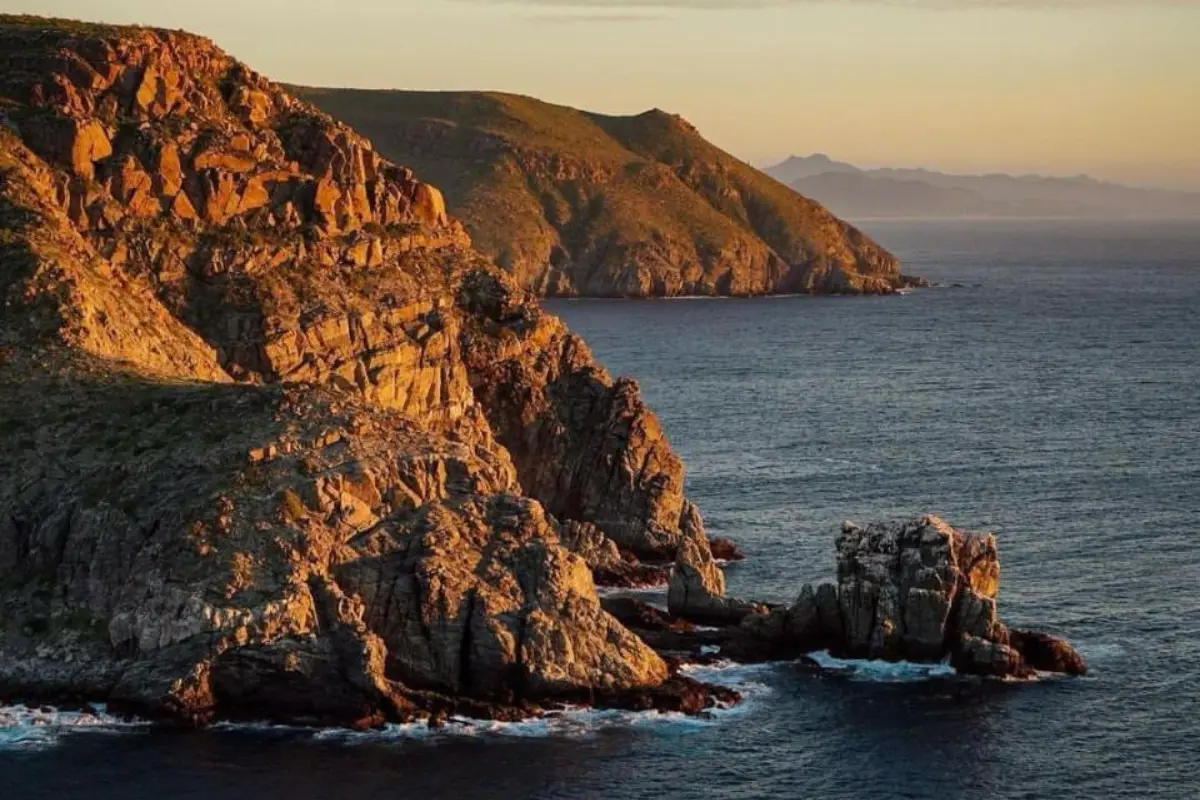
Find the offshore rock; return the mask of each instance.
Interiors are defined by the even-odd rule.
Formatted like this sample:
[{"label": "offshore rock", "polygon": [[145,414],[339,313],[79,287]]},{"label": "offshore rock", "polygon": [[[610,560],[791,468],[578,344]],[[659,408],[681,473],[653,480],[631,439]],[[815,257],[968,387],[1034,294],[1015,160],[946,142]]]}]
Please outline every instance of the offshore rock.
[{"label": "offshore rock", "polygon": [[720,561],[731,562],[741,561],[745,559],[745,554],[736,543],[729,539],[724,537],[710,537],[709,541],[710,545],[710,549],[714,558]]},{"label": "offshore rock", "polygon": [[1035,670],[1080,674],[1087,672],[1082,658],[1065,642],[1045,634],[1011,631],[997,617],[996,601],[999,585],[999,561],[994,535],[960,531],[934,515],[904,523],[861,526],[846,522],[837,540],[837,584],[823,584],[815,590],[806,585],[793,605],[749,616],[742,623],[742,629],[780,653],[798,654],[826,648],[843,657],[925,662],[949,659],[960,672],[1025,678]]},{"label": "offshore rock", "polygon": [[995,603],[999,580],[999,564],[994,536],[957,531],[938,517],[928,516],[899,526],[876,524],[864,528],[846,522],[837,541],[837,573],[844,649],[849,656],[923,661],[944,657],[947,639],[961,633],[992,640],[998,636]]},{"label": "offshore rock", "polygon": [[1087,668],[1084,659],[1064,640],[1046,633],[1016,629],[1009,629],[1009,645],[1020,654],[1024,662],[1031,668],[1038,671],[1076,675],[1087,675]]}]

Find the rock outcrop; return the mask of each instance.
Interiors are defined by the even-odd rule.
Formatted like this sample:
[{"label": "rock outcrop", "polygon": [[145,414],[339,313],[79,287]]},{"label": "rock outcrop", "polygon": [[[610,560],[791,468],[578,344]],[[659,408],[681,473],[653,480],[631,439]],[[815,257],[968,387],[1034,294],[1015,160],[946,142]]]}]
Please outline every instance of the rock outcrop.
[{"label": "rock outcrop", "polygon": [[726,596],[725,578],[712,553],[697,508],[688,502],[685,512],[683,526],[683,538],[668,585],[668,609],[671,616],[707,625],[739,624],[748,614],[764,610],[761,605]]},{"label": "rock outcrop", "polygon": [[108,699],[144,713],[197,721],[236,716],[355,725],[443,713],[521,714],[561,700],[696,711],[715,699],[712,691],[673,674],[664,660],[599,606],[593,575],[644,576],[634,554],[669,562],[680,548],[686,523],[681,464],[631,381],[612,381],[580,340],[472,248],[462,225],[447,215],[440,191],[376,153],[368,141],[198,37],[183,33],[4,16],[0,29],[0,432],[0,697]]},{"label": "rock outcrop", "polygon": [[519,284],[545,296],[653,297],[688,295],[741,296],[783,293],[886,293],[915,282],[901,274],[895,259],[860,231],[833,216],[826,209],[710,144],[683,118],[656,110],[629,117],[610,117],[500,93],[376,91],[296,88],[297,94],[370,135],[388,156],[411,165],[445,189],[450,210],[464,221],[478,247],[511,273]]},{"label": "rock outcrop", "polygon": [[826,649],[842,657],[927,662],[949,659],[959,672],[986,675],[1024,677],[1036,670],[1085,674],[1085,662],[1065,642],[1048,635],[1009,630],[998,617],[999,560],[994,536],[957,530],[938,517],[928,516],[902,524],[844,525],[837,541],[837,585],[804,586],[794,604],[747,617],[742,623],[743,630],[776,650],[797,653]]}]

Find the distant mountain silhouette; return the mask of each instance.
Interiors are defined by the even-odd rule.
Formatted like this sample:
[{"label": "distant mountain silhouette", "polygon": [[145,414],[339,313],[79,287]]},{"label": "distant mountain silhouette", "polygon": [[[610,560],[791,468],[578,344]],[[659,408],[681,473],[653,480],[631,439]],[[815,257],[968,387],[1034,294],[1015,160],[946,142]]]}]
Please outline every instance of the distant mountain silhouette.
[{"label": "distant mountain silhouette", "polygon": [[1180,218],[1200,217],[1200,193],[1135,188],[1097,180],[1087,176],[1061,178],[1032,175],[957,175],[922,169],[861,169],[848,163],[836,161],[821,153],[807,157],[793,156],[764,171],[843,217],[947,217],[970,216],[1007,217]]}]

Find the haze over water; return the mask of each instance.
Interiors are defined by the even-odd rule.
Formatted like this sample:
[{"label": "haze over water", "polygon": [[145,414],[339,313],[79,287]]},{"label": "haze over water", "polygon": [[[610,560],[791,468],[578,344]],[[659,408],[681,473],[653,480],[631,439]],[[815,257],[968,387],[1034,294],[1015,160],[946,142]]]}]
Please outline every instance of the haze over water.
[{"label": "haze over water", "polygon": [[1093,670],[1088,678],[987,685],[982,694],[959,693],[928,683],[886,683],[815,675],[788,664],[718,672],[747,691],[745,705],[710,722],[595,715],[447,737],[311,735],[284,731],[144,732],[11,734],[0,748],[0,782],[11,797],[264,797],[762,797],[1189,797],[1195,792],[1194,757],[1200,750],[1200,565],[1194,533],[1200,481],[1200,230],[1184,224],[1016,223],[875,223],[866,230],[903,259],[906,270],[948,286],[899,297],[637,302],[552,302],[613,372],[637,377],[689,471],[689,492],[704,512],[710,533],[735,537],[750,558],[728,570],[731,593],[788,601],[803,583],[832,574],[834,533],[843,518],[867,521],[937,510],[958,526],[997,531],[1001,557],[1000,613],[1013,625],[1041,625],[1077,643]]}]

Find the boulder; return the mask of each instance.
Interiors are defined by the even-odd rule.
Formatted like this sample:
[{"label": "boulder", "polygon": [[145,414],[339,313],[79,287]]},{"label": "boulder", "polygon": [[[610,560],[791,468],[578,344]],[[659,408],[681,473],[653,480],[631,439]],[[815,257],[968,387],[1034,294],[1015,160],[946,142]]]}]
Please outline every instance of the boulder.
[{"label": "boulder", "polygon": [[155,216],[161,212],[161,206],[155,194],[151,177],[132,156],[126,156],[118,167],[114,175],[111,190],[114,197],[128,208],[130,212],[136,216],[146,217]]},{"label": "boulder", "polygon": [[745,555],[735,542],[727,538],[721,537],[710,537],[709,541],[712,554],[714,558],[720,561],[732,562],[744,560]]},{"label": "boulder", "polygon": [[73,176],[86,180],[94,179],[96,163],[112,155],[114,151],[107,129],[101,121],[93,118],[52,116],[45,112],[23,122],[18,130],[29,148],[44,158],[66,168]]},{"label": "boulder", "polygon": [[442,193],[435,187],[425,183],[419,183],[416,188],[412,209],[413,216],[428,227],[444,227],[448,222],[446,207]]},{"label": "boulder", "polygon": [[1016,629],[1009,629],[1009,644],[1020,654],[1027,665],[1037,671],[1083,676],[1087,674],[1087,666],[1081,655],[1064,640],[1046,633]]}]

